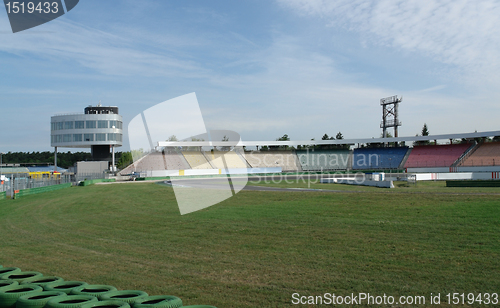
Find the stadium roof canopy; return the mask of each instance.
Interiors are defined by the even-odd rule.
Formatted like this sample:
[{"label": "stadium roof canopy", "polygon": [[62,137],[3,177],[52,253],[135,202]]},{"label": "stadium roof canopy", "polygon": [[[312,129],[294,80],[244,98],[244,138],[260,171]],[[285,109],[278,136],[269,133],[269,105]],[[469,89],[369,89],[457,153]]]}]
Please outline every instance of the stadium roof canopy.
[{"label": "stadium roof canopy", "polygon": [[344,139],[338,140],[322,140],[284,141],[201,141],[160,141],[157,143],[158,147],[171,147],[194,146],[249,146],[290,146],[307,145],[352,144],[379,143],[384,143],[410,141],[448,140],[453,139],[468,139],[488,137],[500,136],[500,131],[488,131],[486,132],[480,132],[456,134],[445,134],[439,135],[419,136],[403,137],[381,138]]}]

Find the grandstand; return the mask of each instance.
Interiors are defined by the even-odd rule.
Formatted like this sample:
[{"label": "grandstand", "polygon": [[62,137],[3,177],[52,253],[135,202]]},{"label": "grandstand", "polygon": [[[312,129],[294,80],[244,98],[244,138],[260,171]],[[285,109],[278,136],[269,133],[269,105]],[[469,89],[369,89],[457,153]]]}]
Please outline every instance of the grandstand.
[{"label": "grandstand", "polygon": [[471,144],[452,144],[448,145],[436,145],[414,146],[404,166],[406,168],[438,167],[450,167],[456,161],[471,147]]},{"label": "grandstand", "polygon": [[341,150],[331,150],[295,151],[302,170],[307,171],[337,170],[344,170],[349,169],[352,164],[351,151],[343,149]]},{"label": "grandstand", "polygon": [[206,152],[203,152],[204,155],[210,163],[215,169],[224,169],[228,168],[232,169],[237,168],[248,168],[247,164],[236,152],[232,151],[227,151],[223,152],[219,151],[210,151]]},{"label": "grandstand", "polygon": [[495,166],[500,165],[500,142],[489,142],[480,144],[475,148],[471,150],[468,154],[459,164],[459,166]]},{"label": "grandstand", "polygon": [[245,153],[245,158],[249,165],[253,168],[264,168],[281,167],[283,171],[298,171],[302,170],[299,163],[296,155],[291,151],[265,151],[261,152],[253,152]]},{"label": "grandstand", "polygon": [[120,172],[121,175],[139,172],[165,170],[209,169],[227,169],[266,168],[281,167],[283,172],[306,171],[349,170],[392,169],[441,167],[460,166],[496,166],[500,160],[500,142],[498,143],[485,143],[475,147],[471,144],[437,145],[417,146],[413,147],[357,148],[352,151],[344,149],[295,151],[261,151],[247,152],[244,156],[234,151],[217,151],[153,152],[143,157]]},{"label": "grandstand", "polygon": [[386,148],[363,148],[355,149],[353,155],[353,161],[352,168],[357,170],[368,169],[397,169],[401,164],[405,156],[408,151],[408,147],[388,147]]},{"label": "grandstand", "polygon": [[206,158],[203,154],[202,152],[190,151],[186,152],[182,152],[183,155],[186,160],[192,169],[215,169]]},{"label": "grandstand", "polygon": [[[203,142],[176,142],[174,147],[171,142],[159,142],[157,146],[165,148],[164,152],[152,152],[120,172],[121,175],[136,172],[197,169],[204,170],[199,172],[191,170],[189,175],[207,174],[207,170],[217,171],[223,169],[240,169],[281,168],[282,172],[345,170],[394,170],[408,168],[413,168],[412,172],[426,172],[426,168],[442,168],[494,166],[498,166],[497,162],[500,161],[500,143],[492,142],[476,145],[470,143],[458,144],[416,146],[412,148],[406,147],[363,147],[352,150],[347,149],[282,151],[249,151],[244,154],[237,151],[222,151],[218,150],[206,151],[176,151],[175,148],[183,147],[190,148],[200,148],[208,145]],[[326,142],[334,144],[357,144],[384,143],[378,141],[398,142],[402,139],[408,139],[418,143],[421,138],[435,138],[441,140],[445,138],[454,139],[466,139],[473,140],[487,134],[492,134],[492,132],[454,135],[445,135],[390,138],[321,141],[319,146]],[[293,146],[306,144],[306,141],[278,141],[262,142],[240,142],[245,146],[262,146],[268,144],[275,146]],[[225,146],[225,143],[212,142],[207,146],[214,147]],[[450,172],[459,172],[459,169],[450,169]],[[249,174],[259,170],[248,170]],[[491,171],[500,171],[499,167]],[[275,169],[268,172],[276,172]]]}]

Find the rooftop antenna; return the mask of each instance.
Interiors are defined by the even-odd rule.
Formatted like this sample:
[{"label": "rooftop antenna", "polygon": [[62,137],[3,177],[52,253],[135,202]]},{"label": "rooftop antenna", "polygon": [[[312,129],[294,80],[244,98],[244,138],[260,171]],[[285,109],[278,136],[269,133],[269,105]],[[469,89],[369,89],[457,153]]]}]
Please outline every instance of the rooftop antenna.
[{"label": "rooftop antenna", "polygon": [[101,107],[102,106],[101,101],[100,99],[99,102],[98,107]]}]

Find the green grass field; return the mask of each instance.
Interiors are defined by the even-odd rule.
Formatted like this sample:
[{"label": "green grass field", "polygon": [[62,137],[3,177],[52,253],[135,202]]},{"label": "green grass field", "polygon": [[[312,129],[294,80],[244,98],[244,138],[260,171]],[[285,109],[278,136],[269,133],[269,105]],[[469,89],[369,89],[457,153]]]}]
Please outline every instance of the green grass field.
[{"label": "green grass field", "polygon": [[[467,194],[432,183],[389,190],[336,185],[313,184],[325,189],[342,190],[362,190],[362,193],[292,192],[242,191],[234,197],[204,210],[183,216],[179,215],[172,188],[150,183],[74,187],[13,200],[0,200],[0,264],[60,276],[68,280],[81,280],[93,284],[109,284],[121,289],[138,289],[150,293],[175,295],[183,299],[184,305],[209,304],[219,307],[291,307],[292,294],[311,295],[334,293],[341,295],[362,292],[378,295],[423,295],[428,298],[431,293],[500,293],[500,202],[499,189],[466,189]],[[296,188],[301,185],[273,184]],[[427,303],[421,307],[438,307]]]}]

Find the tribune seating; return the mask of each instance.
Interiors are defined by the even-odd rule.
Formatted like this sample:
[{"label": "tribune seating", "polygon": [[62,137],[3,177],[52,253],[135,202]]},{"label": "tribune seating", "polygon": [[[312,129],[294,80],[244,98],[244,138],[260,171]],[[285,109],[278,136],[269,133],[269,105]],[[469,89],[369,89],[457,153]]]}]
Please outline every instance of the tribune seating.
[{"label": "tribune seating", "polygon": [[170,170],[182,170],[191,169],[190,165],[188,163],[182,154],[174,152],[172,153],[167,152],[163,154],[165,159],[167,169]]},{"label": "tribune seating", "polygon": [[297,151],[296,153],[301,166],[303,170],[308,171],[335,170],[344,170],[348,169],[349,164],[350,160],[350,151],[343,149],[341,150],[319,150]]},{"label": "tribune seating", "polygon": [[135,163],[135,167],[136,171],[144,171],[161,170],[165,170],[165,164],[163,158],[163,156],[161,152],[152,152],[144,157],[144,158]]},{"label": "tribune seating", "polygon": [[362,169],[397,169],[408,151],[408,147],[389,147],[385,148],[363,148],[355,149],[353,155],[353,169],[361,170]]},{"label": "tribune seating", "polygon": [[489,142],[480,144],[478,148],[468,157],[460,163],[460,166],[493,166],[500,165],[500,142]]},{"label": "tribune seating", "polygon": [[165,170],[165,163],[161,152],[153,152],[146,155],[137,161],[132,164],[128,166],[119,173],[123,175],[126,174],[130,174],[134,172],[140,172],[158,170]]},{"label": "tribune seating", "polygon": [[450,167],[472,144],[454,144],[452,145],[436,145],[414,146],[405,164],[404,168],[442,167]]},{"label": "tribune seating", "polygon": [[[231,151],[216,151],[212,152],[208,151],[203,153],[212,166],[217,169],[222,169],[229,168],[233,169],[238,168],[247,168],[247,164],[240,157],[237,152]],[[225,160],[225,165],[224,163]]]},{"label": "tribune seating", "polygon": [[281,167],[283,171],[294,171],[301,170],[300,164],[298,164],[296,155],[290,151],[262,151],[258,152],[253,152],[245,153],[245,158],[249,164],[253,168],[260,168]]},{"label": "tribune seating", "polygon": [[210,163],[207,160],[203,153],[198,151],[188,151],[184,152],[184,150],[182,153],[184,157],[191,167],[193,169],[214,169]]}]

